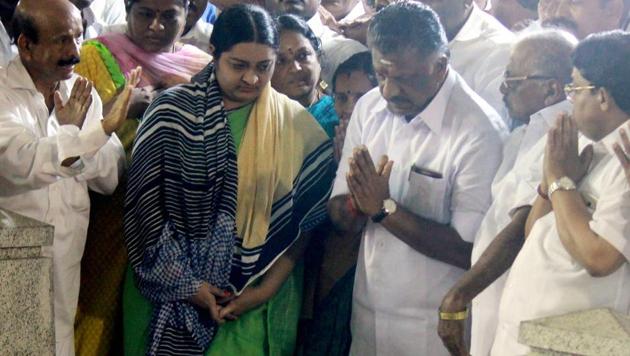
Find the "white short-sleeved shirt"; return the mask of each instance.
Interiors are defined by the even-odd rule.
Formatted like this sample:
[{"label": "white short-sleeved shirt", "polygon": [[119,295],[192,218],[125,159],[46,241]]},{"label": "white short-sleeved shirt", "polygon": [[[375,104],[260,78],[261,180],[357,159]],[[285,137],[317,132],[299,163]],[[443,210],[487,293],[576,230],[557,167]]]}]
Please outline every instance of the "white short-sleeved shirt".
[{"label": "white short-sleeved shirt", "polygon": [[492,16],[486,13],[473,4],[473,9],[464,25],[448,45],[451,53],[451,65],[464,79],[470,87],[493,107],[497,112],[503,116],[506,123],[510,120],[506,111],[499,88],[503,79],[504,72],[509,60],[511,47],[515,40],[515,35]]},{"label": "white short-sleeved shirt", "polygon": [[[608,307],[625,314],[630,311],[630,267],[627,261],[613,273],[604,277],[593,277],[566,250],[558,234],[555,215],[553,211],[535,221],[531,232],[515,261],[507,278],[499,309],[498,326],[491,355],[520,355],[528,352],[528,347],[518,343],[519,323],[523,321],[599,307]],[[587,174],[579,184],[578,189],[593,215],[589,224],[592,231],[608,242],[630,261],[630,189],[623,170],[614,153],[611,145],[622,140],[616,130],[594,145],[594,157]]]},{"label": "white short-sleeved shirt", "polygon": [[[375,161],[382,155],[387,155],[394,163],[389,184],[391,197],[401,205],[415,214],[442,224],[450,224],[465,241],[472,242],[480,222],[490,203],[490,185],[501,159],[502,141],[492,122],[504,124],[498,114],[467,86],[460,76],[450,68],[449,74],[441,89],[424,111],[408,122],[403,117],[391,114],[377,87],[359,100],[350,120],[342,156],[331,196],[346,194],[348,190],[345,176],[348,171],[348,160],[354,147],[365,144]],[[359,254],[354,291],[351,329],[352,333],[351,355],[447,355],[436,332],[438,307],[444,294],[462,274],[463,270],[428,257],[412,249],[380,225],[369,221],[365,228]],[[413,166],[440,172],[444,178],[432,178],[412,171]]]},{"label": "white short-sleeved shirt", "polygon": [[[531,165],[542,165],[544,150],[544,145],[540,148],[534,149],[539,141],[546,141],[545,135],[549,128],[553,126],[558,114],[571,111],[571,104],[565,100],[541,110],[531,116],[529,124],[518,127],[511,134],[504,146],[503,159],[492,185],[492,203],[482,222],[475,238],[471,261],[473,265],[477,262],[479,258],[501,230],[511,222],[510,212],[519,204],[515,203],[524,199],[529,202],[537,196],[536,186],[531,187],[524,180],[529,175]],[[488,355],[492,346],[496,329],[498,308],[507,272],[475,297],[472,304],[471,355]],[[521,184],[523,184],[522,192],[527,198],[522,197],[517,200],[514,193]]]}]

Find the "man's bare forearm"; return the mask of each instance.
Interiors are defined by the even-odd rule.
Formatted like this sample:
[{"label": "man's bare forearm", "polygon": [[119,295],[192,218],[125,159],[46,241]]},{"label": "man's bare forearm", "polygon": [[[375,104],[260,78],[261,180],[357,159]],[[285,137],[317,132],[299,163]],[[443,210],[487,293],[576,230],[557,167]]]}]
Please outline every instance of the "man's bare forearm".
[{"label": "man's bare forearm", "polygon": [[447,225],[443,225],[421,217],[416,215],[399,205],[395,213],[385,218],[381,223],[384,227],[398,238],[415,250],[427,256],[458,267],[464,269],[470,268],[470,258],[472,250],[472,244],[463,240],[455,229]]},{"label": "man's bare forearm", "polygon": [[528,237],[535,222],[540,218],[548,214],[552,209],[552,207],[549,201],[545,199],[540,196],[538,196],[533,205],[528,215],[525,227],[525,239]]},{"label": "man's bare forearm", "polygon": [[367,217],[358,211],[358,209],[349,209],[348,199],[350,199],[350,194],[343,194],[331,198],[328,203],[328,210],[329,216],[333,225],[336,230],[343,233],[356,234],[360,232],[367,221]]},{"label": "man's bare forearm", "polygon": [[467,271],[451,289],[447,295],[458,300],[458,304],[462,306],[468,305],[476,296],[489,286],[511,267],[523,244],[525,225],[531,207],[527,206],[517,210],[509,224],[503,228],[469,271]]}]

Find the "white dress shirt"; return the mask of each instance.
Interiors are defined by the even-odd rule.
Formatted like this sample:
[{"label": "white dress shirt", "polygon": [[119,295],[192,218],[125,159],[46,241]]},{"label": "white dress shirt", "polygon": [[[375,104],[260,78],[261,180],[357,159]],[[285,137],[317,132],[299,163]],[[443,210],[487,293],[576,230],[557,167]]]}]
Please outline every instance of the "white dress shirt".
[{"label": "white dress shirt", "polygon": [[[625,314],[630,311],[630,267],[627,261],[613,273],[604,277],[592,277],[569,253],[564,246],[558,234],[555,215],[553,211],[536,221],[529,236],[517,257],[507,278],[499,309],[497,330],[491,355],[520,355],[528,353],[528,347],[518,343],[519,323],[523,321],[599,307],[608,307]],[[630,190],[623,169],[615,156],[612,146],[615,142],[622,142],[617,129],[594,145],[594,157],[587,174],[578,185],[578,189],[592,214],[592,219],[589,224],[591,230],[619,251],[626,259],[630,261]],[[580,146],[584,146],[586,139],[582,137]]]},{"label": "white dress shirt", "polygon": [[[55,329],[58,356],[74,355],[73,327],[79,289],[80,265],[86,237],[90,208],[88,188],[104,194],[113,192],[124,167],[124,150],[116,135],[107,136],[101,127],[102,105],[96,90],[92,94],[92,103],[82,128],[71,125],[60,125],[54,113],[50,114],[41,93],[37,89],[20,59],[16,58],[0,71],[0,134],[0,207],[54,225],[54,240],[52,248],[45,252],[53,257],[53,274]],[[59,90],[65,102],[68,97],[77,75],[68,80],[60,82]],[[60,164],[67,158],[79,156],[79,160],[69,167],[64,167]]]},{"label": "white dress shirt", "polygon": [[184,35],[180,38],[180,42],[191,45],[195,46],[205,52],[210,54],[209,46],[210,44],[210,39],[213,29],[213,25],[206,22],[200,19],[190,30],[189,32]]},{"label": "white dress shirt", "polygon": [[13,45],[9,36],[2,22],[0,22],[0,67],[5,67],[11,59],[12,59],[17,55],[17,51],[16,46]]},{"label": "white dress shirt", "polygon": [[[348,160],[354,147],[365,144],[374,160],[386,154],[394,162],[389,183],[391,198],[413,213],[441,224],[447,224],[454,228],[465,241],[472,242],[478,227],[490,203],[490,185],[501,159],[502,142],[491,121],[503,123],[498,114],[467,86],[463,80],[453,69],[449,69],[448,77],[437,94],[425,110],[408,122],[403,117],[391,114],[377,87],[359,99],[349,123],[342,156],[331,196],[346,194],[348,190],[345,176],[348,171]],[[421,254],[397,238],[381,225],[368,221],[363,234],[356,271],[351,325],[352,337],[351,355],[448,355],[437,334],[438,308],[444,295],[464,271]],[[440,172],[444,178],[434,178],[411,171],[413,166]]]},{"label": "white dress shirt", "polygon": [[515,40],[515,35],[492,16],[486,13],[473,4],[473,9],[463,27],[448,45],[451,53],[451,66],[463,77],[467,84],[502,115],[508,124],[510,120],[503,102],[500,87],[509,58],[512,44]]},{"label": "white dress shirt", "polygon": [[[531,116],[529,124],[517,127],[510,135],[504,146],[503,155],[503,160],[498,170],[492,185],[492,203],[484,218],[476,235],[471,260],[472,266],[476,263],[481,255],[495,238],[511,221],[510,212],[516,208],[525,205],[517,202],[534,200],[537,195],[536,186],[531,187],[525,178],[529,174],[531,165],[542,165],[547,130],[554,124],[559,113],[571,111],[571,104],[566,100],[541,110]],[[480,356],[488,355],[492,346],[496,329],[498,308],[507,272],[476,297],[472,302],[471,355]],[[514,193],[522,183],[520,199],[515,199]],[[542,146],[537,143],[544,140]],[[542,177],[537,177],[538,183]],[[540,148],[534,150],[535,145]]]},{"label": "white dress shirt", "polygon": [[118,24],[126,24],[126,15],[125,2],[121,0],[95,0],[89,7],[85,8],[82,12],[87,25],[84,31],[84,38],[89,39],[97,37],[103,33],[107,26]]},{"label": "white dress shirt", "polygon": [[362,16],[366,13],[362,0],[359,0],[358,2],[353,8],[344,18],[339,21],[341,23],[349,23]]},{"label": "white dress shirt", "polygon": [[332,78],[337,67],[354,54],[368,50],[364,45],[357,41],[347,38],[340,34],[332,30],[323,23],[318,12],[307,22],[307,23],[316,36],[321,39],[323,55],[321,59],[321,79],[332,85]]}]

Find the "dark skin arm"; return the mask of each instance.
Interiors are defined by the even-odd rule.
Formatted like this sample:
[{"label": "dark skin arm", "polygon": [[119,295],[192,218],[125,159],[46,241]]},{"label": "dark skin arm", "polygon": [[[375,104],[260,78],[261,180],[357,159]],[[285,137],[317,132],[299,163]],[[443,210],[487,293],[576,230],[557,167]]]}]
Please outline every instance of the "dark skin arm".
[{"label": "dark skin arm", "polygon": [[[525,225],[531,207],[527,206],[518,209],[513,216],[509,224],[500,232],[471,269],[464,274],[445,296],[440,307],[442,312],[459,312],[464,310],[476,296],[489,286],[511,267],[523,244]],[[456,321],[439,320],[438,333],[444,344],[452,355],[468,355],[468,349],[465,343],[465,320]]]},{"label": "dark skin arm", "polygon": [[[384,219],[381,223],[384,227],[399,239],[415,250],[427,256],[464,269],[470,268],[470,257],[473,245],[463,240],[455,229],[449,226],[440,224],[414,214],[401,205],[397,203],[397,211]],[[382,156],[378,166],[376,168],[366,147],[362,146],[355,149],[350,162],[350,170],[347,176],[348,186],[360,211],[367,216],[375,216],[383,206],[383,201],[390,198],[389,189],[389,178],[393,164],[386,156]]]}]

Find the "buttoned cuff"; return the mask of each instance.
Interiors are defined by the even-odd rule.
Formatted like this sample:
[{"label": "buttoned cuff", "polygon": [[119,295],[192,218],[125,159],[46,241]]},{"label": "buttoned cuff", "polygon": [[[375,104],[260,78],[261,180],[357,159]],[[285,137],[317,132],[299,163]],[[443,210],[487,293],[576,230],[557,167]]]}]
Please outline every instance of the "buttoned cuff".
[{"label": "buttoned cuff", "polygon": [[81,157],[90,158],[111,138],[105,132],[99,119],[88,123],[80,130],[74,125],[63,125],[59,127],[59,131],[57,136],[58,152],[58,158],[59,162],[72,157]]}]

